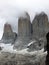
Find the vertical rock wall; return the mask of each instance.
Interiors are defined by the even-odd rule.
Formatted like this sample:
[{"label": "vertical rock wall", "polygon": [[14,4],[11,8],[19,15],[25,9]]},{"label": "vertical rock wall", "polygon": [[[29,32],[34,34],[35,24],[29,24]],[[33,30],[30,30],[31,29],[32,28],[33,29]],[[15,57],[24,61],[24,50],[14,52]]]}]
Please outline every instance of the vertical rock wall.
[{"label": "vertical rock wall", "polygon": [[30,17],[26,11],[24,14],[19,17],[18,22],[18,38],[15,43],[14,48],[16,48],[20,50],[26,48],[28,43],[30,42],[31,30],[31,26]]},{"label": "vertical rock wall", "polygon": [[48,16],[43,12],[39,14],[35,16],[35,17],[32,23],[33,27],[32,26],[33,30],[33,36],[38,37],[44,37],[46,33],[47,29],[48,25],[47,27],[48,21]]},{"label": "vertical rock wall", "polygon": [[18,25],[18,35],[22,37],[23,35],[23,37],[26,36],[30,36],[31,32],[31,27],[30,16],[29,17],[28,13],[24,13],[26,14],[24,15],[20,17],[19,16]]},{"label": "vertical rock wall", "polygon": [[10,24],[6,23],[5,22],[3,34],[1,41],[1,42],[6,43],[14,43],[15,40],[17,36],[17,34],[13,32]]}]

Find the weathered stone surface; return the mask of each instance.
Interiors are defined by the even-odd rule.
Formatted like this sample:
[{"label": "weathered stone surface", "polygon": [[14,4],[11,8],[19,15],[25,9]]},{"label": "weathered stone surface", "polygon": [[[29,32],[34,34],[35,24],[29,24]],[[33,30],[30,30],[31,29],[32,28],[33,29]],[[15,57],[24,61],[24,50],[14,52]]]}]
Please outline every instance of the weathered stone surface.
[{"label": "weathered stone surface", "polygon": [[31,26],[30,17],[28,13],[26,12],[24,12],[24,15],[20,16],[18,20],[18,35],[22,37],[23,35],[23,37],[26,36],[30,36],[31,32]]},{"label": "weathered stone surface", "polygon": [[[8,42],[8,44],[10,39],[11,41],[10,42],[14,40],[16,40],[14,45],[14,49],[15,48],[18,50],[20,50],[28,48],[27,52],[30,51],[31,52],[35,51],[39,51],[44,48],[45,44],[46,46],[46,41],[45,37],[48,31],[49,31],[49,27],[48,18],[46,14],[44,13],[43,13],[36,15],[31,25],[29,14],[28,16],[28,13],[25,13],[25,17],[24,15],[19,18],[18,21],[18,38],[17,35],[17,34],[13,32],[10,25],[8,24],[5,25],[4,29],[4,33],[2,39],[2,41]],[[43,54],[41,50],[40,54],[39,52],[35,53],[37,52],[32,53],[35,55],[24,54],[26,55],[17,54],[7,53],[1,53],[0,56],[0,65],[45,65],[45,60],[46,56],[44,51]],[[33,41],[35,40],[34,44],[33,42],[32,42],[32,44],[28,46],[27,46],[30,42],[31,44],[31,41]],[[48,53],[46,63],[48,59],[48,62],[49,60],[48,56],[49,58],[49,54]],[[15,38],[16,36],[17,38],[17,39]],[[33,36],[33,40],[32,38]]]},{"label": "weathered stone surface", "polygon": [[[45,45],[43,44],[46,44],[46,39],[44,38],[38,38],[40,39],[36,39],[29,43],[27,47],[29,52],[33,51],[37,51],[43,49]],[[44,51],[45,51],[45,50],[44,49]]]},{"label": "weathered stone surface", "polygon": [[[25,17],[24,15],[20,17],[19,16],[18,23],[18,38],[15,43],[14,48],[21,49],[19,50],[26,48],[29,43],[32,43],[30,42],[35,40],[36,42],[32,44],[28,47],[30,51],[33,50],[31,51],[35,50],[39,50],[45,47],[46,45],[46,37],[45,39],[46,34],[49,30],[49,27],[48,16],[43,12],[35,16],[35,17],[33,21],[31,25],[29,14],[28,16],[28,13],[25,13]],[[39,39],[40,39],[40,40],[39,41]]]},{"label": "weathered stone surface", "polygon": [[30,42],[31,32],[31,26],[30,17],[28,13],[26,12],[25,11],[24,15],[20,16],[18,20],[18,38],[15,43],[14,48],[20,49],[27,48],[25,46]]},{"label": "weathered stone surface", "polygon": [[[41,14],[37,14],[32,22],[32,28],[33,32],[32,35],[33,39],[37,39],[37,43],[34,44],[35,45],[36,44],[36,47],[39,47],[35,49],[40,49],[45,48],[46,51],[45,45],[46,46],[47,41],[46,40],[46,34],[47,34],[49,30],[49,26],[48,17],[44,12],[39,13]],[[40,43],[39,40],[39,39],[41,39]],[[41,46],[38,45],[42,44],[41,45]],[[32,44],[32,46],[33,46],[33,45]],[[32,48],[32,47],[31,46],[31,48]]]},{"label": "weathered stone surface", "polygon": [[17,34],[13,32],[10,24],[6,23],[4,26],[3,36],[2,37],[1,42],[6,43],[13,43],[15,40],[17,36]]},{"label": "weathered stone surface", "polygon": [[48,31],[48,16],[43,12],[35,16],[34,20],[33,20],[32,24],[33,28],[32,26],[33,30],[33,36],[39,38],[37,37],[41,38],[39,37],[44,37]]},{"label": "weathered stone surface", "polygon": [[19,39],[19,36],[16,40],[13,48],[19,50],[21,50],[27,48],[28,43],[32,42],[30,41],[32,40],[28,37],[23,37],[25,38],[21,37]]},{"label": "weathered stone surface", "polygon": [[47,53],[46,60],[46,65],[49,65],[49,31],[46,36],[47,42],[46,49]]},{"label": "weathered stone surface", "polygon": [[34,55],[26,54],[22,55],[24,54],[17,54],[5,52],[2,53],[0,53],[0,65],[44,65],[42,64],[46,65],[43,63],[45,63],[46,53],[45,55],[43,51],[43,54],[34,54],[36,55],[32,54]]}]

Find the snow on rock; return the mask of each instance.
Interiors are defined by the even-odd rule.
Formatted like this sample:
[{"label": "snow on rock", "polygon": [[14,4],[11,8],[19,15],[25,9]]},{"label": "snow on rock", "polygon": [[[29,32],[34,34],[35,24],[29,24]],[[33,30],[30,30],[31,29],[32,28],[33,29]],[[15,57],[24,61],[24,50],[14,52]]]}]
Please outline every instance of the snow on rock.
[{"label": "snow on rock", "polygon": [[2,52],[5,51],[3,52],[8,52],[12,53],[13,51],[13,53],[17,50],[13,50],[13,45],[9,44],[7,44],[1,43],[0,45],[2,48]]},{"label": "snow on rock", "polygon": [[41,56],[45,55],[46,57],[47,53],[48,52],[44,52],[44,48],[40,50],[37,50],[29,52],[28,51],[27,52],[28,48],[21,50],[16,50],[18,49],[14,50],[13,47],[14,46],[10,44],[6,44],[2,43],[1,42],[0,47],[2,47],[2,51],[0,52],[8,52],[12,53],[23,54],[23,55],[28,54],[26,55],[30,54],[29,55],[37,56]]},{"label": "snow on rock", "polygon": [[[40,49],[42,50],[37,50],[29,52],[28,51],[29,48],[21,49],[23,50],[19,50],[15,49],[17,50],[13,49],[13,46],[15,45],[8,44],[0,43],[0,47],[2,47],[2,50],[1,52],[5,51],[4,52],[16,53],[21,54],[25,55],[24,54],[37,55],[44,55],[45,54],[46,56],[47,52],[44,52],[44,48]],[[37,41],[32,41],[32,42],[27,45],[29,46],[35,42]]]},{"label": "snow on rock", "polygon": [[29,43],[28,46],[29,46],[35,42],[37,41],[33,41]]}]

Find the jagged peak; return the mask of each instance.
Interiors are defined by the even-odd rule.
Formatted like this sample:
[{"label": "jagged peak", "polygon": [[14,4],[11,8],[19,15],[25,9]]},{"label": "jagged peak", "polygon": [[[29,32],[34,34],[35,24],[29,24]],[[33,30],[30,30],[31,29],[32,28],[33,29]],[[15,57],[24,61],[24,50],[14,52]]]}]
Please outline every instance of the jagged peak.
[{"label": "jagged peak", "polygon": [[26,18],[30,20],[30,16],[29,16],[28,12],[22,12],[19,17],[19,20],[21,18],[25,19]]},{"label": "jagged peak", "polygon": [[4,25],[10,25],[11,26],[7,21]]},{"label": "jagged peak", "polygon": [[[41,13],[36,14],[34,19],[41,19],[41,18],[45,19],[45,17],[48,21],[48,17],[46,13],[45,12],[41,12]],[[34,21],[34,20],[33,19],[33,21]]]}]

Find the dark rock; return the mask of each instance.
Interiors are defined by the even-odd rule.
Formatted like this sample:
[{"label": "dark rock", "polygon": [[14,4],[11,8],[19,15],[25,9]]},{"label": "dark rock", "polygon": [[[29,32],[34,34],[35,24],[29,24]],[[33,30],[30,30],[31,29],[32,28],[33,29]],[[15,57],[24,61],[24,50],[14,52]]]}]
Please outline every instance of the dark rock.
[{"label": "dark rock", "polygon": [[15,40],[17,36],[17,34],[13,32],[10,24],[6,23],[4,26],[3,36],[2,37],[1,42],[6,43],[13,43]]},{"label": "dark rock", "polygon": [[46,65],[49,65],[49,31],[46,36],[47,42],[46,48],[47,52],[46,61]]},{"label": "dark rock", "polygon": [[2,50],[2,47],[0,47],[0,50]]},{"label": "dark rock", "polygon": [[[45,63],[45,57],[46,55],[42,54],[44,55],[40,54],[42,55],[39,55],[35,54],[37,55],[24,54],[25,55],[21,54],[17,54],[4,52],[0,54],[0,65],[42,65],[43,63],[44,61]],[[12,59],[11,57],[12,55]],[[7,57],[6,58],[6,56],[7,56]],[[13,57],[14,56],[16,57]],[[44,65],[45,65],[45,64],[44,63]]]}]

